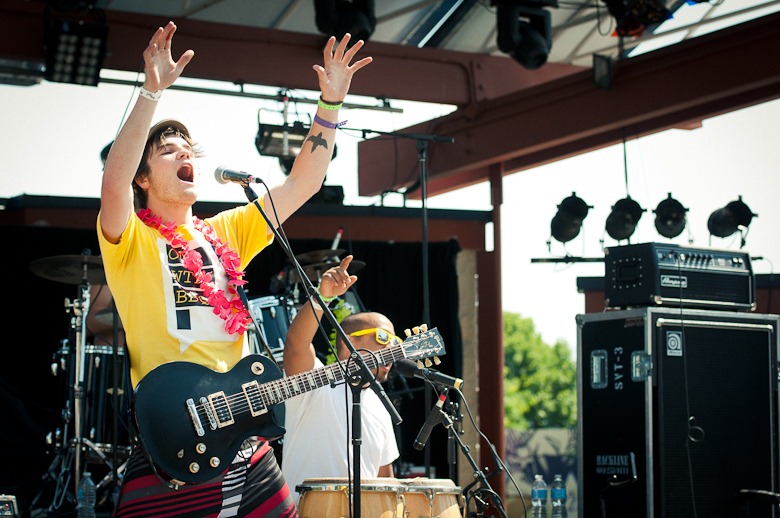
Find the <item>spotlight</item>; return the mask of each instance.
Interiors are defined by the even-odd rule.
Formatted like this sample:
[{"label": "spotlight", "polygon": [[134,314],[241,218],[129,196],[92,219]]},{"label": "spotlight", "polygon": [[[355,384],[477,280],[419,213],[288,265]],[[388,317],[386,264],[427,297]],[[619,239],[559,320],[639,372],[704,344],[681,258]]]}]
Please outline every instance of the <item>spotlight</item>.
[{"label": "spotlight", "polygon": [[629,196],[616,202],[611,212],[606,221],[606,230],[610,237],[618,241],[628,239],[634,232],[638,222],[645,210],[634,200]]},{"label": "spotlight", "polygon": [[[256,149],[260,155],[278,158],[283,173],[288,176],[309,132],[309,126],[305,126],[300,120],[296,122],[278,125],[259,123],[259,128],[255,140]],[[337,147],[334,142],[334,148],[331,160],[335,158],[337,153]]]},{"label": "spotlight", "polygon": [[375,30],[376,20],[374,5],[374,0],[314,0],[315,18],[317,29],[325,35],[334,36],[338,39],[342,38],[347,32],[352,35],[351,43],[361,40],[367,41]]},{"label": "spotlight", "polygon": [[542,2],[520,2],[525,5],[513,5],[509,3],[499,3],[496,10],[497,44],[500,50],[507,54],[524,67],[531,70],[537,69],[546,63],[552,45],[551,14],[539,6],[544,5],[551,5],[557,8],[557,2],[550,3]]},{"label": "spotlight", "polygon": [[688,209],[684,207],[680,202],[672,198],[671,193],[668,193],[668,198],[661,201],[653,212],[656,214],[655,221],[655,228],[660,235],[667,238],[674,238],[681,234],[686,225],[686,213]]},{"label": "spotlight", "polygon": [[572,195],[564,199],[558,207],[558,211],[551,221],[551,233],[553,238],[562,243],[565,243],[575,238],[579,233],[583,221],[592,207],[587,204],[573,192]]},{"label": "spotlight", "polygon": [[89,23],[82,21],[72,21],[61,19],[52,19],[46,24],[46,63],[44,77],[49,81],[93,86],[97,86],[100,78],[100,72],[105,55],[108,32],[108,26],[104,23]]},{"label": "spotlight", "polygon": [[740,195],[738,199],[727,204],[724,208],[718,209],[711,214],[708,219],[707,226],[710,233],[717,237],[724,238],[733,234],[738,230],[745,233],[751,222],[753,217],[757,217],[743,201]]}]

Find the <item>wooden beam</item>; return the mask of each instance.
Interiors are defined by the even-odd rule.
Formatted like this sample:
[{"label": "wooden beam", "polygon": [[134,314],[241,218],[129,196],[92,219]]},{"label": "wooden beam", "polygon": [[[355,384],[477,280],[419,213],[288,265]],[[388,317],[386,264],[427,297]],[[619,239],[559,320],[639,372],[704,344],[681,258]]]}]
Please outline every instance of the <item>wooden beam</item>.
[{"label": "wooden beam", "polygon": [[[429,196],[487,180],[490,164],[502,163],[506,175],[621,142],[623,130],[633,137],[697,123],[701,120],[780,97],[780,60],[767,58],[780,54],[780,17],[778,13],[617,63],[612,89],[605,90],[595,85],[590,72],[583,72],[459,110],[447,116],[403,130],[410,133],[452,137],[455,144],[434,143],[430,146],[428,156]],[[371,139],[358,144],[359,195],[369,196],[414,185],[417,181],[418,158],[414,142]]]},{"label": "wooden beam", "polygon": [[[410,100],[463,106],[498,97],[580,71],[581,67],[551,63],[542,71],[527,71],[508,57],[466,53],[369,41],[361,55],[370,55],[375,59],[371,66],[361,71],[351,87],[351,94],[393,99]],[[193,48],[196,56],[186,69],[185,77],[296,89],[318,90],[317,78],[311,67],[321,62],[325,36],[318,35],[184,19],[175,21],[178,27],[174,43],[174,54]],[[0,16],[4,21],[4,31],[0,31],[0,58],[44,62],[44,3],[21,0],[4,0],[0,6]],[[141,68],[142,52],[155,28],[168,22],[168,17],[107,10],[106,16],[109,27],[108,53],[103,68],[136,72]]]}]

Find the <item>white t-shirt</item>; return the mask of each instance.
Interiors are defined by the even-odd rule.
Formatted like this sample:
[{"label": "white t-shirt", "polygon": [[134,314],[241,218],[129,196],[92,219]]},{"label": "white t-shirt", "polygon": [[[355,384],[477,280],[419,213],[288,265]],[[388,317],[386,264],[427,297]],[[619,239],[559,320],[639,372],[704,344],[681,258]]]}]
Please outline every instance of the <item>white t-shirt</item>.
[{"label": "white t-shirt", "polygon": [[[325,386],[286,400],[285,429],[282,457],[282,472],[297,504],[300,495],[295,488],[307,478],[346,478],[352,473],[353,461],[353,448],[350,428],[352,411],[352,389],[349,385],[341,384],[335,387]],[[399,455],[391,417],[373,390],[364,388],[360,394],[362,431],[361,456],[361,479],[377,478],[380,467],[392,463]],[[321,361],[316,358],[314,368],[323,367]]]}]

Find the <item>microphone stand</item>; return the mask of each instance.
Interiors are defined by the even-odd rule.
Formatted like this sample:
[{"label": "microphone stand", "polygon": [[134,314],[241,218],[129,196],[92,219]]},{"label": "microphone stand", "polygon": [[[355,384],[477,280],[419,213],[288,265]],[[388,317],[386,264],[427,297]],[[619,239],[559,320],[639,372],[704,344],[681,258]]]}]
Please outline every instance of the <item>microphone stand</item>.
[{"label": "microphone stand", "polygon": [[[454,138],[425,134],[393,132],[385,132],[368,129],[358,129],[365,140],[367,134],[371,133],[415,140],[419,165],[419,184],[421,192],[422,212],[422,278],[423,300],[422,322],[430,324],[429,277],[428,225],[427,198],[428,170],[428,142],[435,142],[454,143]],[[426,442],[424,454],[425,476],[430,478],[431,451]],[[426,384],[425,389],[425,405],[429,406],[433,400],[431,387]],[[342,128],[346,129],[356,129],[354,128]]]},{"label": "microphone stand", "polygon": [[353,388],[353,468],[354,486],[353,491],[354,511],[353,516],[360,518],[360,459],[361,427],[360,404],[355,402],[359,400],[358,396],[362,386],[367,383],[377,395],[389,413],[393,422],[397,425],[401,424],[403,420],[382,387],[371,372],[362,355],[357,352],[335,316],[314,287],[290,248],[288,244],[274,224],[270,220],[258,201],[258,195],[251,189],[249,181],[240,182],[248,199],[258,210],[271,230],[279,244],[297,271],[308,297],[315,299],[317,304],[323,308],[323,315],[333,327],[350,352],[349,362],[353,362],[358,368],[357,372],[351,376],[349,382]]}]

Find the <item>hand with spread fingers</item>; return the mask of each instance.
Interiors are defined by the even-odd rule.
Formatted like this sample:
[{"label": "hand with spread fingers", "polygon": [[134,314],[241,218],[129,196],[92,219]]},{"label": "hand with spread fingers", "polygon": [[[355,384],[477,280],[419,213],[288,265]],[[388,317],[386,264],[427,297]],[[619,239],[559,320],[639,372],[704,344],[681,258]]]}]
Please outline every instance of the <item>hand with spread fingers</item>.
[{"label": "hand with spread fingers", "polygon": [[171,21],[165,26],[157,29],[143,53],[146,77],[144,87],[151,92],[162,90],[172,85],[181,74],[194,55],[194,50],[188,50],[175,62],[172,56],[172,45],[173,37],[178,27]]},{"label": "hand with spread fingers", "polygon": [[348,48],[351,35],[347,32],[336,47],[334,36],[329,39],[324,50],[324,66],[318,65],[312,66],[318,75],[322,98],[326,102],[332,104],[341,103],[349,90],[353,73],[372,62],[372,57],[365,57],[351,64],[349,64],[364,44],[363,40],[359,40],[352,47]]}]

